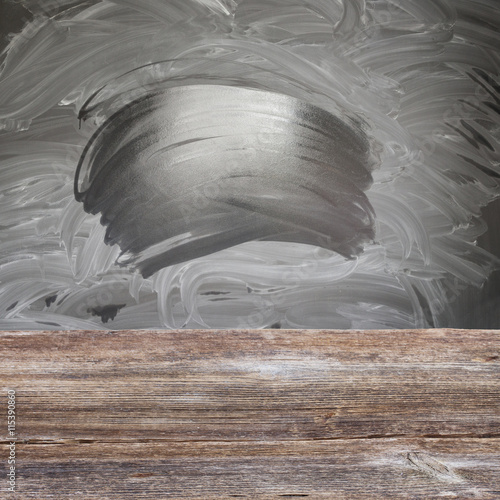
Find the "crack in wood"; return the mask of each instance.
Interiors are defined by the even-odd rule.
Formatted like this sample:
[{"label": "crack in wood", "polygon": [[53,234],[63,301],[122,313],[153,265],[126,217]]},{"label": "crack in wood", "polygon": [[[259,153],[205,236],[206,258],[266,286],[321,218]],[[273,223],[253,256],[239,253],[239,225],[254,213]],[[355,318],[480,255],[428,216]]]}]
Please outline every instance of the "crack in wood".
[{"label": "crack in wood", "polygon": [[[33,439],[16,439],[17,444],[33,446],[42,445],[56,445],[93,444],[128,444],[169,443],[176,444],[180,443],[185,444],[216,444],[220,443],[229,444],[248,444],[263,443],[272,444],[281,443],[288,444],[299,443],[338,442],[361,441],[379,441],[397,439],[413,440],[424,439],[449,440],[468,439],[487,440],[500,438],[500,434],[492,435],[460,434],[439,435],[431,434],[427,435],[395,434],[389,435],[377,435],[358,437],[338,437],[303,439],[275,440],[264,440],[250,439],[244,440],[220,439],[216,440],[206,439],[194,439],[184,440],[153,438],[155,439],[130,439],[112,440],[108,439],[104,440],[100,439],[76,439],[68,438],[35,440]],[[10,440],[0,440],[0,445],[9,445]]]}]

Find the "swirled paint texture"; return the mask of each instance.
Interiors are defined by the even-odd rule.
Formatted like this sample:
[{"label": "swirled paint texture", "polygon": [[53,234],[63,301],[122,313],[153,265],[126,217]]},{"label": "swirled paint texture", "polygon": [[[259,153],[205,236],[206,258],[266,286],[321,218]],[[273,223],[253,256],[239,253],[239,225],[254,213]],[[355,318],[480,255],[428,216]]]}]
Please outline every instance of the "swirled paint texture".
[{"label": "swirled paint texture", "polygon": [[[76,197],[84,202],[85,211],[102,214],[101,223],[107,227],[105,243],[120,245],[122,252],[130,254],[143,276],[148,277],[163,268],[250,241],[261,240],[286,241],[322,245],[348,258],[361,254],[364,244],[374,238],[374,219],[372,207],[362,190],[371,184],[371,165],[369,144],[361,130],[355,131],[333,115],[284,95],[218,85],[192,85],[173,88],[137,99],[112,116],[95,134],[81,160],[76,181]],[[86,185],[81,192],[78,181],[82,169],[88,172]]]},{"label": "swirled paint texture", "polygon": [[500,11],[494,1],[480,0],[171,0],[112,1],[24,0],[16,8],[24,27],[5,38],[0,77],[0,327],[9,329],[136,328],[351,328],[498,327],[494,248],[484,243],[497,227],[480,215],[500,195],[499,126]]}]

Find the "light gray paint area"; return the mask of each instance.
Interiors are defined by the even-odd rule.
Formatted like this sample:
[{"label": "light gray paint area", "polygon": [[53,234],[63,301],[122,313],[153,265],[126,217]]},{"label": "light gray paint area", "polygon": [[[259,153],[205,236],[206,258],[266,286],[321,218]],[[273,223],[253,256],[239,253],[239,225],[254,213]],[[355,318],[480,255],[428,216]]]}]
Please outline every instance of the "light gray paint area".
[{"label": "light gray paint area", "polygon": [[0,329],[238,328],[347,328],[499,327],[495,248],[481,243],[497,233],[496,217],[482,218],[482,209],[491,210],[500,194],[500,8],[494,0],[116,0],[112,1],[24,0],[15,6],[0,4],[16,31],[6,37],[0,65]]}]

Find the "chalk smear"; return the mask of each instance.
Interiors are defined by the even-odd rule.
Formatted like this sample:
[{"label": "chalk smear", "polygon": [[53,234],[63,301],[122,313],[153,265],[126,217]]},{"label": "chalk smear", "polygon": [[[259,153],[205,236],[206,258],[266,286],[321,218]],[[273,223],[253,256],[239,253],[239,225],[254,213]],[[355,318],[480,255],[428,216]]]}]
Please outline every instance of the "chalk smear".
[{"label": "chalk smear", "polygon": [[500,11],[494,1],[426,0],[363,1],[359,0],[193,0],[21,1],[31,15],[21,32],[12,34],[0,61],[0,327],[12,329],[143,328],[367,328],[470,327],[470,308],[481,308],[481,288],[498,266],[497,258],[476,243],[483,233],[497,230],[481,219],[481,209],[499,197]]}]

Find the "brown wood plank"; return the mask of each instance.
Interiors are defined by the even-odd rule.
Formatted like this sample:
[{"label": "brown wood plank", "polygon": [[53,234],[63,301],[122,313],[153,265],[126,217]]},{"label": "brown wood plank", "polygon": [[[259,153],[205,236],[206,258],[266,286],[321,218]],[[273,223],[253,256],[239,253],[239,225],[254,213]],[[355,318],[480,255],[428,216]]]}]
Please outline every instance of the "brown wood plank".
[{"label": "brown wood plank", "polygon": [[446,498],[499,498],[500,457],[498,452],[500,439],[362,439],[354,440],[279,442],[213,442],[87,443],[63,442],[56,444],[19,445],[19,498],[35,499],[56,498],[114,499],[118,498],[149,499],[178,498],[277,498],[302,496],[312,498],[409,498],[413,499]]},{"label": "brown wood plank", "polygon": [[[75,494],[88,498],[225,498],[235,494],[255,498],[302,494],[320,498],[432,498],[438,496],[457,498],[500,498],[500,332],[491,331],[428,330],[422,331],[272,331],[0,332],[0,386],[6,399],[7,388],[16,389],[18,475],[16,498],[65,498]],[[1,453],[7,458],[8,453],[5,439]]]}]

